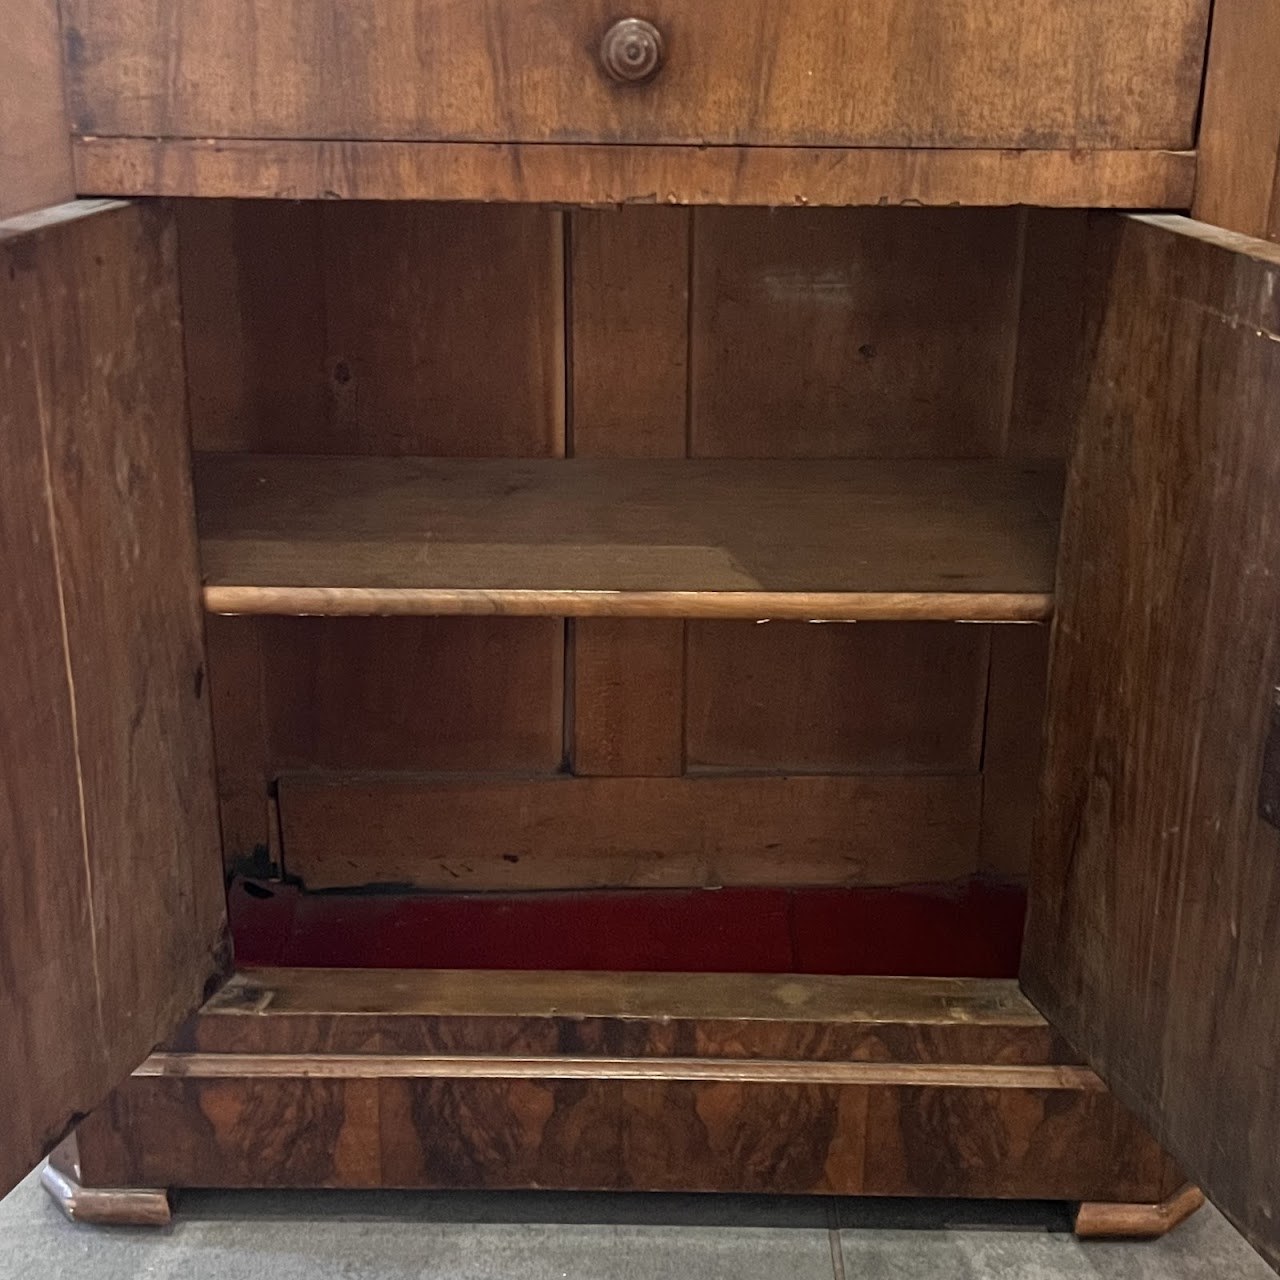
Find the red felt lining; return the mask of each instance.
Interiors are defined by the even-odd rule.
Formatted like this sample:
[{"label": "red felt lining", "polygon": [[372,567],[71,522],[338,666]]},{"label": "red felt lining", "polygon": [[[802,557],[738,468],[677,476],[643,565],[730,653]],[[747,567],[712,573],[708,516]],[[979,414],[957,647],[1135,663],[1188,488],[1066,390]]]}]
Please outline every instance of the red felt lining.
[{"label": "red felt lining", "polygon": [[307,894],[292,886],[233,884],[229,898],[237,963],[248,966],[301,966],[851,974],[899,976],[1015,977],[1017,973],[1026,900],[1024,889],[975,880],[960,886],[881,889],[780,889],[656,890],[474,895],[342,893]]}]

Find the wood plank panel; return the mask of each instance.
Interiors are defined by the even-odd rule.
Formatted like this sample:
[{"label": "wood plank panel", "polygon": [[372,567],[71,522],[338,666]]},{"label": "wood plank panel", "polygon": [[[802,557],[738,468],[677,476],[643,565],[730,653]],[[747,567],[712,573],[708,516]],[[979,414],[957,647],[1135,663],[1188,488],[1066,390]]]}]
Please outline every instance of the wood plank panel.
[{"label": "wood plank panel", "polygon": [[1024,240],[1015,367],[1003,453],[1012,458],[1065,459],[1081,414],[1098,321],[1088,305],[1090,264],[1090,214],[1074,210],[1029,209],[1024,211]]},{"label": "wood plank panel", "polygon": [[76,133],[160,137],[448,139],[482,141],[861,145],[1095,149],[1193,146],[1209,11],[1209,0],[1074,0],[1026,0],[1015,10],[998,0],[957,0],[942,14],[932,0],[792,0],[784,20],[770,0],[651,0],[644,13],[666,33],[667,63],[649,85],[620,87],[600,69],[599,40],[619,11],[603,0],[505,0],[501,5],[458,6],[443,0],[387,0],[350,7],[335,0],[279,0],[266,14],[236,0],[66,0],[70,99]]},{"label": "wood plank panel", "polygon": [[1280,1263],[1274,1208],[1280,1185],[1280,1161],[1273,1135],[1280,1098],[1274,1059],[1280,1024],[1276,919],[1280,895],[1280,833],[1259,815],[1258,787],[1280,664],[1280,596],[1273,573],[1280,555],[1280,247],[1180,219],[1153,217],[1099,224],[1094,250],[1107,268],[1097,306],[1105,319],[1070,473],[1063,527],[1061,594],[1049,688],[1049,726],[1024,968],[1027,991],[1182,1162],[1189,1175],[1274,1263]]},{"label": "wood plank panel", "polygon": [[284,774],[279,784],[287,869],[312,889],[390,883],[442,890],[713,886],[717,885],[896,884],[957,880],[976,869],[980,784],[975,777],[557,778],[523,780],[315,778]]},{"label": "wood plank panel", "polygon": [[5,855],[0,861],[0,1069],[11,1087],[0,1155],[0,1191],[11,1187],[61,1135],[74,1115],[92,1106],[194,1007],[226,963],[215,793],[183,396],[175,236],[163,210],[84,203],[0,224],[0,350],[6,393],[0,400],[4,495],[2,646],[10,672],[0,724],[0,772],[7,781],[0,819]]},{"label": "wood plank panel", "polygon": [[0,44],[0,84],[7,86],[0,98],[0,218],[6,218],[45,206],[53,206],[72,199],[75,193],[71,148],[71,129],[64,99],[62,49],[57,0],[26,0],[6,11],[5,38]]},{"label": "wood plank panel", "polygon": [[[78,1131],[84,1180],[106,1186],[149,1180],[162,1185],[525,1185],[829,1192],[1036,1195],[1161,1199],[1177,1171],[1069,1053],[1011,982],[739,975],[317,970],[264,970],[238,974],[190,1021],[174,1051],[157,1056]],[[790,1146],[790,1155],[767,1136],[759,1111]],[[742,1150],[772,1154],[744,1172]],[[558,1162],[541,1169],[548,1147]]]},{"label": "wood plank panel", "polygon": [[177,202],[182,298],[192,440],[197,450],[325,451],[335,387],[325,339],[326,293],[322,240],[322,204],[192,200]]},{"label": "wood plank panel", "polygon": [[[630,208],[617,211],[575,211],[570,224],[571,419],[569,429],[570,451],[574,457],[685,457],[687,432],[689,213],[680,209]],[[679,620],[581,619],[571,621],[572,713],[570,768],[579,775],[677,775],[683,772],[684,626]]]},{"label": "wood plank panel", "polygon": [[561,215],[547,210],[416,204],[275,204],[267,200],[186,204],[181,209],[183,291],[194,437],[197,448],[317,453],[421,454],[451,456],[558,456],[564,452],[563,280]]},{"label": "wood plank panel", "polygon": [[1051,601],[1055,533],[1044,499],[1058,484],[1052,470],[992,463],[919,463],[689,462],[684,460],[560,461],[275,458],[264,455],[205,455],[197,464],[206,606],[212,611],[334,613],[435,612],[692,616],[889,617],[1012,619],[1044,617]]},{"label": "wood plank panel", "polygon": [[688,761],[691,769],[888,773],[976,773],[981,765],[983,700],[990,628],[887,623],[851,626],[772,623],[697,622],[688,624]]},{"label": "wood plank panel", "polygon": [[681,209],[629,208],[574,211],[570,223],[570,266],[572,385],[571,451],[574,456],[607,458],[684,457],[686,452],[688,372],[688,323],[691,213]]},{"label": "wood plank panel", "polygon": [[268,785],[272,773],[268,749],[269,732],[264,647],[265,627],[258,621],[207,615],[205,632],[214,737],[224,865],[243,874],[246,863],[258,866],[260,875],[269,871],[278,830]]},{"label": "wood plank panel", "polygon": [[[560,215],[541,210],[477,209],[204,201],[179,206],[190,403],[197,446],[211,451],[254,448],[276,453],[559,454],[565,438]],[[556,769],[563,756],[563,625],[542,621],[479,627],[471,621],[404,620],[361,627],[320,621],[286,624],[211,619],[213,696],[221,713],[218,735],[226,859],[236,864],[272,842],[267,790],[278,768],[334,765],[361,767]]]},{"label": "wood plank panel", "polygon": [[678,776],[684,772],[685,676],[685,624],[677,618],[578,618],[572,622],[573,717],[569,767],[578,776]]},{"label": "wood plank panel", "polygon": [[700,457],[987,457],[1001,453],[1017,318],[1018,218],[1014,211],[811,210],[788,213],[709,209],[696,211],[691,316],[691,454]]},{"label": "wood plank panel", "polygon": [[1280,63],[1273,54],[1280,45],[1280,10],[1268,0],[1215,0],[1199,141],[1199,154],[1193,217],[1243,234],[1280,240]]},{"label": "wood plank panel", "polygon": [[611,1079],[215,1080],[134,1078],[80,1128],[81,1166],[97,1185],[176,1184],[190,1186],[357,1186],[709,1191],[885,1195],[953,1195],[1152,1201],[1160,1198],[1170,1173],[1165,1156],[1109,1094],[1090,1090],[772,1083]]},{"label": "wood plank panel", "polygon": [[561,652],[562,622],[551,618],[381,618],[375,619],[267,618],[235,620],[235,626],[262,626],[270,772],[295,769],[507,771],[554,772],[561,766],[564,663]]},{"label": "wood plank panel", "polygon": [[333,383],[328,440],[321,447],[308,423],[306,451],[451,456],[559,456],[564,453],[565,383],[562,222],[559,212],[534,207],[498,208],[456,204],[330,202],[323,207],[327,357]]},{"label": "wood plank panel", "polygon": [[1196,177],[1195,151],[1069,151],[758,147],[646,147],[562,144],[557,146],[453,143],[225,140],[89,137],[76,140],[73,153],[79,191],[128,196],[268,197],[281,199],[448,200],[606,205],[637,204],[734,205],[780,207],[877,205],[971,206],[1039,205],[1048,207],[1185,209],[1190,206]]},{"label": "wood plank panel", "polygon": [[1050,629],[1039,626],[992,628],[982,756],[983,796],[981,864],[984,874],[1007,879],[1025,880],[1030,868],[1039,790],[1042,734],[1044,723]]}]

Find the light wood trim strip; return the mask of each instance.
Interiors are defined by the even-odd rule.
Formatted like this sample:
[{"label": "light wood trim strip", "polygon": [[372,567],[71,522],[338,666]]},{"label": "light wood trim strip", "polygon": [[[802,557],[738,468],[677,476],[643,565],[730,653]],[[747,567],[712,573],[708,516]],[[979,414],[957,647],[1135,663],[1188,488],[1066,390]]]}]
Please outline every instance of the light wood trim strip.
[{"label": "light wood trim strip", "polygon": [[133,1074],[137,1077],[176,1077],[196,1079],[544,1079],[732,1081],[738,1083],[1025,1089],[1104,1091],[1105,1086],[1089,1068],[1058,1065],[1019,1066],[903,1063],[809,1062],[675,1058],[544,1057],[440,1055],[330,1054],[313,1055],[154,1053]]},{"label": "light wood trim strip", "polygon": [[109,195],[550,202],[603,205],[630,203],[709,205],[836,206],[892,204],[1186,209],[1191,205],[1197,160],[1194,151],[1065,151],[874,148],[435,143],[431,142],[144,138],[86,136],[74,146],[77,191]]},{"label": "light wood trim strip", "polygon": [[206,611],[213,614],[316,616],[491,615],[579,617],[650,617],[720,619],[793,620],[814,622],[915,620],[987,623],[1034,623],[1047,621],[1053,613],[1053,593],[948,593],[900,592],[822,593],[651,591],[406,589],[350,587],[240,586],[205,586],[203,596]]}]

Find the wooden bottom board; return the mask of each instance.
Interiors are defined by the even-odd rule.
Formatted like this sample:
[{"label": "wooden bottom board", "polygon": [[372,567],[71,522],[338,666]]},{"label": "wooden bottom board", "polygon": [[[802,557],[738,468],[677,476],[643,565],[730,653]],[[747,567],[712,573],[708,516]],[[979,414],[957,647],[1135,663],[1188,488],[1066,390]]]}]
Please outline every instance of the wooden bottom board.
[{"label": "wooden bottom board", "polygon": [[170,1049],[152,1058],[78,1132],[83,1178],[93,1186],[535,1188],[1005,1197],[1150,1203],[1166,1199],[1183,1181],[1166,1155],[1056,1038],[1010,981],[811,978],[789,975],[504,974],[262,970],[240,975],[199,1014]]}]

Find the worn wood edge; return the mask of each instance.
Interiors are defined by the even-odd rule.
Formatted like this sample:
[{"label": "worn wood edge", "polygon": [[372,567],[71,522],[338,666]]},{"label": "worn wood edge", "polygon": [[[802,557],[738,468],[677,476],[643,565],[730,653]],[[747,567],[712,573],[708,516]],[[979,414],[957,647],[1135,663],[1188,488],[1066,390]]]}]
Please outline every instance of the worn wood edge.
[{"label": "worn wood edge", "polygon": [[873,205],[892,204],[1002,206],[1029,204],[1040,206],[1185,209],[1191,206],[1196,174],[1196,152],[1157,150],[1046,151],[1027,150],[491,143],[114,137],[87,135],[75,139],[74,156],[77,191],[106,195],[201,196],[301,199],[416,199],[611,204]]},{"label": "worn wood edge", "polygon": [[781,1060],[482,1055],[160,1053],[153,1054],[132,1073],[135,1078],[174,1077],[192,1079],[493,1079],[699,1081],[808,1085],[901,1086],[1103,1092],[1106,1087],[1090,1068],[1066,1065],[937,1064],[894,1062],[798,1062]]},{"label": "worn wood edge", "polygon": [[[1045,1021],[1012,979],[744,974],[549,971],[275,968],[240,969],[203,1007],[199,1017],[434,1016],[602,1018],[665,1022],[674,1018],[809,1023],[819,1018],[824,1024],[1045,1027]],[[679,1008],[673,1007],[669,992],[676,983],[685,995]],[[838,1012],[819,1003],[824,997]]]},{"label": "worn wood edge", "polygon": [[203,589],[204,607],[210,613],[231,616],[264,615],[305,616],[469,616],[652,617],[716,619],[791,620],[818,622],[908,620],[986,623],[1041,623],[1053,616],[1053,593],[940,593],[920,592],[794,593],[770,591],[645,591],[442,589],[206,585]]},{"label": "worn wood edge", "polygon": [[1272,241],[1234,231],[1181,215],[1166,213],[1127,214],[1133,222],[1142,223],[1172,234],[1195,240],[1234,256],[1246,257],[1268,265],[1280,266],[1280,245]]},{"label": "worn wood edge", "polygon": [[89,198],[74,200],[11,216],[0,221],[0,242],[58,228],[92,216],[129,207],[129,201],[110,198]]},{"label": "worn wood edge", "polygon": [[169,1225],[172,1220],[172,1208],[168,1192],[162,1189],[140,1188],[86,1188],[71,1174],[46,1161],[40,1173],[41,1186],[71,1222],[103,1226],[139,1226],[160,1227]]},{"label": "worn wood edge", "polygon": [[1202,1191],[1192,1184],[1186,1184],[1170,1198],[1160,1203],[1144,1204],[1083,1202],[1077,1210],[1074,1229],[1077,1236],[1086,1239],[1123,1238],[1140,1239],[1157,1239],[1179,1226],[1204,1206],[1206,1199]]}]

